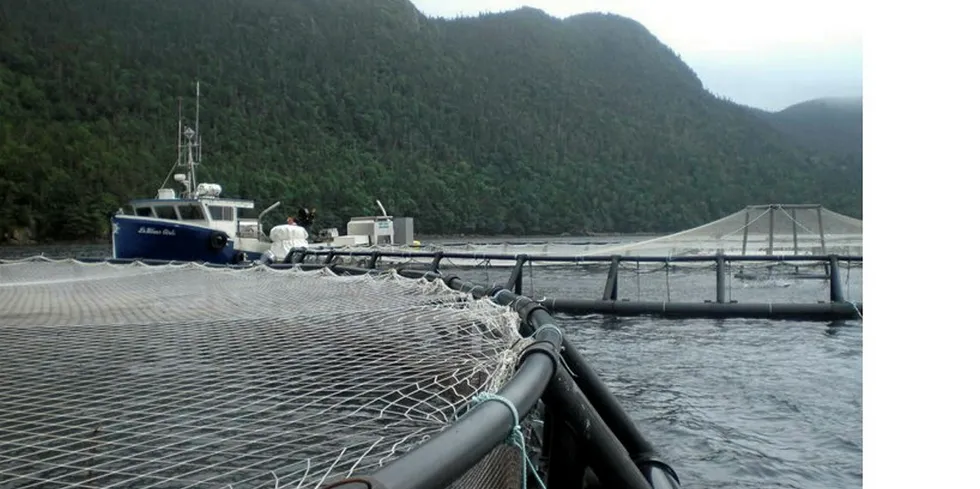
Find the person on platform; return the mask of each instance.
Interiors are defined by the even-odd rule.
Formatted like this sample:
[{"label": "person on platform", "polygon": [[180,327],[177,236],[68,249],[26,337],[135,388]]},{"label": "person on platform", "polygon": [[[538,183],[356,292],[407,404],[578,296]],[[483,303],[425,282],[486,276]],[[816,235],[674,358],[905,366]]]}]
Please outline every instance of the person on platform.
[{"label": "person on platform", "polygon": [[309,236],[307,230],[301,226],[297,225],[294,217],[288,216],[285,224],[273,227],[268,236],[272,241],[272,245],[270,249],[264,253],[260,259],[260,263],[270,263],[284,260],[290,251],[295,248],[305,248],[309,245],[308,240]]}]

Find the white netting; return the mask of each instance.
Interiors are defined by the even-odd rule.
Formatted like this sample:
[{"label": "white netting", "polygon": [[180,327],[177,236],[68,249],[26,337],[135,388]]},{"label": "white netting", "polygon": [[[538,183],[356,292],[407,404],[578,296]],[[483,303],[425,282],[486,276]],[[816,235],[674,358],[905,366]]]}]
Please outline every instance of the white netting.
[{"label": "white netting", "polygon": [[720,250],[729,255],[863,255],[863,224],[860,220],[831,211],[816,205],[776,205],[748,206],[743,210],[707,224],[670,235],[642,241],[611,246],[591,251],[587,255],[619,254],[625,256],[674,256],[715,254]]},{"label": "white netting", "polygon": [[0,264],[0,488],[115,487],[298,487],[317,487],[317,482],[373,470],[447,427],[474,393],[496,390],[512,373],[516,357],[518,316],[507,309],[451,290],[440,283],[406,279],[394,275],[342,277],[326,272],[214,269],[197,265],[163,266],[91,264],[32,260]]},{"label": "white netting", "polygon": [[[565,266],[588,263],[581,260],[589,257],[615,255],[626,257],[662,257],[715,255],[720,249],[727,255],[769,255],[798,256],[834,254],[856,256],[863,256],[863,222],[816,205],[788,205],[774,204],[749,206],[738,212],[701,226],[669,235],[652,237],[582,238],[551,242],[547,240],[520,240],[474,243],[442,243],[421,248],[407,247],[372,247],[375,251],[409,254],[422,251],[433,252],[465,253],[472,256],[444,258],[441,263],[444,267],[511,267],[518,255],[569,257],[567,261],[537,261],[536,266]],[[339,248],[334,250],[337,260],[364,266],[369,259],[364,257],[345,256],[350,252],[364,252],[366,248]],[[431,258],[402,257],[383,257],[387,263],[429,262]],[[507,255],[506,259],[486,257],[492,255]],[[695,263],[684,263],[684,267],[700,267]]]},{"label": "white netting", "polygon": [[[413,256],[420,254],[431,254],[437,251],[470,255],[466,257],[444,257],[441,262],[442,268],[467,267],[482,267],[486,265],[493,267],[511,267],[518,255],[541,256],[588,256],[621,242],[623,238],[611,239],[597,239],[567,242],[533,241],[524,241],[516,239],[512,242],[507,241],[491,242],[466,242],[441,243],[418,247],[399,246],[401,247],[383,246],[333,248],[335,262],[366,267],[370,260],[369,256],[353,254],[358,253],[365,254],[374,251],[399,255],[381,257],[378,262],[397,263],[431,263],[431,256]],[[320,262],[325,259],[330,248],[325,246],[319,253]],[[506,259],[487,259],[486,255],[506,255]],[[306,258],[309,263],[317,262],[315,258]],[[563,262],[565,266],[572,262]],[[549,263],[539,262],[545,266]],[[317,250],[315,246],[309,249]]]}]

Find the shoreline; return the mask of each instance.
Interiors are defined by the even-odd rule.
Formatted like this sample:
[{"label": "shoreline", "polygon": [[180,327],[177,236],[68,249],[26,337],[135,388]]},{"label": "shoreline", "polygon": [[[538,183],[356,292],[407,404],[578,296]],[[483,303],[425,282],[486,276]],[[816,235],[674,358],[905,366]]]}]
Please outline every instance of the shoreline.
[{"label": "shoreline", "polygon": [[0,242],[0,249],[9,248],[44,247],[59,247],[82,246],[111,245],[111,239],[88,239],[86,240],[67,240],[20,242],[11,241],[7,242]]},{"label": "shoreline", "polygon": [[657,236],[669,234],[670,233],[640,232],[633,233],[598,233],[578,234],[566,233],[549,235],[545,234],[517,235],[506,234],[492,235],[445,234],[437,235],[438,234],[428,235],[419,234],[415,236],[415,240],[438,240],[442,241],[449,240],[500,240],[509,239],[532,240],[563,239],[607,238],[626,237],[649,236]]},{"label": "shoreline", "polygon": [[[615,238],[664,235],[664,233],[642,232],[634,233],[600,233],[578,234],[564,233],[556,235],[511,235],[507,234],[491,235],[445,234],[419,234],[414,236],[415,240],[425,243],[427,241],[466,241],[471,242],[508,240],[539,241],[557,239]],[[64,240],[29,242],[0,242],[0,249],[30,248],[41,247],[59,247],[111,245],[111,239],[85,239],[81,240]]]}]

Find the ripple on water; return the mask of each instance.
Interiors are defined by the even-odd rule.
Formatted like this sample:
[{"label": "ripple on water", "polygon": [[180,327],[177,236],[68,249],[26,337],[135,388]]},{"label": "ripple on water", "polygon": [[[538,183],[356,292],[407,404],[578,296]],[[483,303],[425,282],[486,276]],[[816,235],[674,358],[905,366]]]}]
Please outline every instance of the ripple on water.
[{"label": "ripple on water", "polygon": [[681,475],[684,487],[790,487],[794,488],[857,487],[862,486],[861,397],[861,322],[839,325],[782,321],[702,320],[669,321],[640,318],[612,320],[593,318],[560,321],[567,335],[586,356],[658,450]]}]

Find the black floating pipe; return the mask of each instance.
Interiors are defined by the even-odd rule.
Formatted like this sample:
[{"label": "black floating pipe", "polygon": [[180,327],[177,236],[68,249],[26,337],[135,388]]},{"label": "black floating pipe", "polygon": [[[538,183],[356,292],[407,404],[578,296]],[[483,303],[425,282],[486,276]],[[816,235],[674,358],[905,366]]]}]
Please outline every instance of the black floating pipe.
[{"label": "black floating pipe", "polygon": [[[604,421],[620,441],[629,454],[629,456],[656,489],[663,487],[673,487],[680,482],[673,470],[658,458],[652,445],[646,439],[613,394],[576,348],[571,343],[565,342],[563,352],[563,357],[569,370],[574,373],[579,387]],[[663,481],[671,481],[668,485]],[[657,480],[661,481],[658,485]]]},{"label": "black floating pipe", "polygon": [[436,251],[432,256],[432,262],[430,267],[430,271],[435,272],[439,272],[439,267],[443,258],[443,251]]},{"label": "black floating pipe", "polygon": [[618,300],[618,275],[620,260],[620,256],[614,255],[610,261],[610,265],[603,295],[603,300]]},{"label": "black floating pipe", "polygon": [[522,254],[517,257],[506,287],[507,289],[512,290],[517,294],[522,294],[523,286],[523,267],[528,258],[526,254]]},{"label": "black floating pipe", "polygon": [[[558,410],[574,432],[584,440],[584,449],[596,474],[606,487],[648,489],[656,480],[661,482],[654,489],[678,487],[676,477],[668,466],[652,457],[653,451],[616,400],[570,343],[564,342],[565,354],[573,350],[578,370],[571,370],[582,374],[580,380],[589,385],[588,389],[594,394],[599,393],[593,402],[565,369],[558,369],[545,394],[544,400],[549,407]],[[509,304],[527,318],[525,324],[536,330],[549,325],[555,326],[553,316],[538,303],[507,290],[500,290],[495,297],[498,302]],[[628,447],[616,436],[620,434],[609,426],[610,419],[615,428],[629,435]],[[603,406],[592,407],[596,401]],[[673,479],[671,484],[663,483]],[[631,448],[639,448],[635,453]],[[653,463],[646,463],[649,458]],[[598,409],[607,414],[602,415]]]},{"label": "black floating pipe", "polygon": [[[566,299],[554,298],[540,301],[541,305],[554,312],[572,315],[605,314],[613,314],[621,316],[652,316],[670,318],[708,318],[712,319],[741,318],[775,319],[815,321],[850,319],[860,319],[863,313],[863,304],[859,302],[853,304],[845,301],[826,303],[698,303],[641,301],[622,301],[582,299]],[[451,288],[473,294],[477,298],[483,297],[490,289],[486,287],[465,282],[457,277],[448,277],[443,279]],[[366,273],[374,273],[378,271],[335,265],[331,267],[335,272],[359,274]],[[401,274],[414,278],[423,278],[428,273],[415,270],[403,270]]]},{"label": "black floating pipe", "polygon": [[544,444],[545,454],[547,458],[544,482],[547,488],[582,488],[586,475],[587,460],[571,428],[553,407],[545,407]]},{"label": "black floating pipe", "polygon": [[844,300],[841,282],[839,262],[836,256],[831,255],[829,258],[829,264],[830,272],[829,276],[830,280],[830,298],[831,302],[836,303],[846,302]]},{"label": "black floating pipe", "polygon": [[[544,394],[543,399],[547,405],[555,409],[583,443],[581,447],[591,467],[605,488],[643,489],[650,489],[652,484],[632,461],[630,455],[588,400],[567,371],[560,369]],[[661,489],[668,486],[660,486],[653,489]]]},{"label": "black floating pipe", "polygon": [[[644,472],[657,472],[663,465],[655,456],[654,448],[644,437],[620,403],[578,351],[570,342],[564,342],[562,349],[567,366],[576,376],[579,386],[601,417],[623,443],[630,456]],[[508,304],[522,314],[523,324],[534,329],[521,331],[525,336],[546,325],[554,325],[554,319],[544,307],[534,307],[540,303],[515,294],[508,290],[501,290],[494,299],[499,303]],[[459,290],[473,290],[477,298],[487,293],[487,288],[464,282],[457,277],[447,277],[443,279],[451,289]],[[415,271],[404,271],[419,278],[423,275]]]},{"label": "black floating pipe", "polygon": [[[577,388],[566,370],[559,368],[548,388],[559,404],[573,403],[571,417],[564,416],[573,432],[590,442],[586,449],[600,479],[612,483],[607,486],[647,489],[652,485],[656,489],[680,487],[677,476],[669,466],[655,457],[653,449],[636,427],[611,393],[570,343],[564,342],[563,346],[569,365],[596,399],[604,416],[590,404],[589,397]],[[536,331],[548,325],[554,326],[554,318],[537,302],[500,287],[492,289],[464,281],[457,276],[441,277],[449,288],[469,293],[478,299],[496,291],[493,300],[499,304],[509,306],[521,315],[524,335],[534,334],[537,339],[542,332],[556,332],[552,329]],[[385,468],[391,468],[394,464],[404,465],[406,471],[413,464],[435,463],[417,456],[408,462],[402,462],[404,456]],[[373,477],[378,487],[414,488],[419,486],[393,485],[378,472]],[[433,275],[417,270],[403,270],[405,276],[419,278]],[[335,270],[353,273],[368,273],[372,270],[335,266]],[[566,386],[573,386],[573,390],[552,386],[562,377]],[[479,461],[483,455],[471,457],[470,466]],[[528,413],[515,404],[522,417]],[[432,456],[448,456],[443,453],[433,451]],[[502,439],[498,439],[489,446],[491,450]],[[462,441],[453,439],[449,441],[464,446]],[[426,487],[442,487],[446,484],[432,484]],[[483,444],[476,451],[485,454]],[[450,432],[459,430],[456,423]],[[511,399],[502,389],[500,394]],[[612,429],[605,421],[612,420]],[[635,485],[639,480],[644,482],[639,486]],[[455,471],[459,466],[448,467]],[[354,485],[345,488],[363,487]],[[626,446],[618,440],[625,440]]]},{"label": "black floating pipe", "polygon": [[[456,276],[444,276],[436,272],[408,269],[398,270],[399,274],[405,277],[415,279],[420,279],[424,278],[430,280],[438,278],[442,280],[448,287],[454,290],[471,294],[474,298],[479,299],[485,297],[493,290],[491,287],[468,282]],[[334,265],[330,267],[335,273],[362,274],[375,274],[380,272],[380,270],[375,270],[348,266]],[[497,301],[503,305],[507,304]]]},{"label": "black floating pipe", "polygon": [[[326,258],[324,258],[322,262],[314,262],[314,264],[326,266],[332,264],[334,257],[334,253],[331,249]],[[314,256],[312,257],[315,258],[319,255],[310,255],[306,250],[303,250],[303,258],[301,261],[302,263],[306,263],[306,258],[310,256]]]},{"label": "black floating pipe", "polygon": [[[482,285],[475,284],[471,282],[467,282],[460,278],[455,276],[442,277],[443,282],[449,287],[455,290],[468,293],[477,299],[487,296],[492,291],[491,287]],[[508,304],[500,302],[501,304],[506,305]]]},{"label": "black floating pipe", "polygon": [[543,299],[542,304],[552,311],[572,315],[603,314],[614,314],[624,316],[637,316],[644,315],[675,318],[755,318],[817,320],[852,319],[859,318],[863,310],[862,304],[838,303],[695,303],[638,301],[608,301],[584,299],[556,299]]},{"label": "black floating pipe", "polygon": [[726,285],[725,268],[726,262],[724,254],[720,250],[715,259],[716,261],[716,303],[726,303]]},{"label": "black floating pipe", "polygon": [[[497,401],[488,401],[471,409],[449,429],[443,431],[421,445],[378,470],[370,478],[377,486],[402,489],[425,489],[446,487],[465,473],[508,437],[513,428],[513,417],[509,407]],[[521,418],[527,415],[541,397],[558,366],[556,362],[561,339],[560,334],[551,328],[537,332],[535,347],[528,350],[516,374],[496,393],[512,402]],[[348,488],[365,487],[357,478],[332,486]]]},{"label": "black floating pipe", "polygon": [[[369,256],[375,252],[384,257],[417,258],[431,258],[466,259],[515,261],[518,255],[499,253],[474,253],[441,251],[431,252],[385,251],[374,251],[344,250],[343,256]],[[829,255],[726,255],[726,259],[731,262],[825,262],[829,260]],[[587,256],[565,255],[527,255],[529,261],[551,262],[598,263],[611,261],[615,255],[599,255]],[[684,263],[711,262],[715,260],[715,255],[706,256],[698,255],[696,256],[644,256],[630,257],[629,261],[638,261],[642,263]],[[863,256],[854,256],[842,255],[837,257],[839,261],[863,262]],[[307,250],[307,255],[318,255],[327,254],[329,250]]]},{"label": "black floating pipe", "polygon": [[377,275],[383,272],[378,269],[370,269],[358,267],[335,264],[328,267],[330,270],[339,275],[347,274],[350,275]]},{"label": "black floating pipe", "polygon": [[[431,271],[437,271],[442,258],[505,260],[516,260],[515,255],[441,252],[348,251],[338,254],[335,249],[313,250],[308,249],[303,252],[304,258],[326,256],[328,262],[317,264],[304,264],[312,266],[317,265],[321,267],[331,263],[336,256],[361,257],[370,257],[375,254],[379,257],[410,258],[432,258]],[[249,263],[243,264],[225,264],[189,261],[128,258],[101,258],[82,257],[74,259],[82,262],[95,263],[128,264],[138,262],[148,265],[179,265],[189,263],[196,263],[215,268],[249,268],[257,265]],[[727,262],[823,262],[827,264],[830,259],[830,255],[725,255]],[[641,256],[630,257],[630,261],[641,263],[691,263],[710,262],[716,260],[716,256]],[[568,256],[546,255],[539,256],[527,255],[527,261],[579,263],[598,263],[611,261],[614,255],[600,256]],[[837,262],[863,262],[863,256],[836,255]],[[290,268],[294,265],[289,263],[270,264],[263,265],[272,268]]]}]

